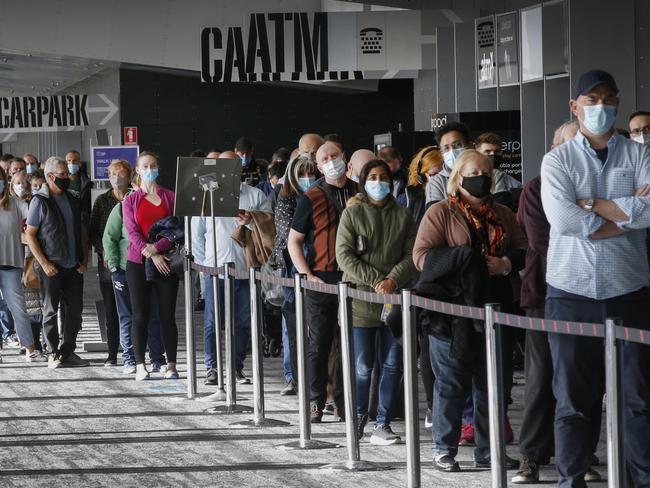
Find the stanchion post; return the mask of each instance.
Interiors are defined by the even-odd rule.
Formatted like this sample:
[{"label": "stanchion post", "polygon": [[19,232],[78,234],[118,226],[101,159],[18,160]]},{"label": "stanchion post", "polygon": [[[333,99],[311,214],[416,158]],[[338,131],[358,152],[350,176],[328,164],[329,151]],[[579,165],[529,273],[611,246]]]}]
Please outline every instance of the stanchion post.
[{"label": "stanchion post", "polygon": [[507,480],[505,466],[505,451],[503,385],[502,366],[501,362],[502,352],[501,330],[494,320],[494,312],[499,309],[497,304],[485,304],[485,327],[489,414],[490,442],[490,451],[492,482],[492,488],[507,488]]},{"label": "stanchion post", "polygon": [[184,239],[185,255],[184,278],[185,315],[186,337],[187,384],[187,399],[194,399],[197,391],[195,342],[194,332],[193,313],[192,273],[191,272],[192,251],[191,244],[191,225],[190,221],[191,217],[185,215],[184,220]]},{"label": "stanchion post", "polygon": [[354,345],[351,315],[351,300],[349,296],[349,283],[341,282],[338,286],[339,308],[339,324],[341,332],[341,340],[342,374],[344,386],[345,421],[348,458],[347,462],[328,465],[323,469],[354,471],[371,471],[392,469],[388,466],[368,461],[361,461],[359,449],[357,408],[356,399],[356,379]]},{"label": "stanchion post", "polygon": [[622,441],[622,398],[620,384],[620,343],[616,337],[616,326],[622,326],[622,319],[607,319],[605,325],[605,354],[606,398],[606,420],[607,432],[608,484],[609,488],[625,487],[625,476]]},{"label": "stanchion post", "polygon": [[298,386],[299,420],[299,440],[278,446],[280,449],[289,450],[303,450],[320,449],[342,447],[341,445],[323,441],[312,440],[311,436],[309,382],[306,359],[307,353],[307,327],[305,319],[305,291],[301,281],[306,279],[306,275],[295,273],[294,278],[295,312],[296,326],[296,340],[297,366],[298,370],[296,379]]},{"label": "stanchion post", "polygon": [[227,366],[226,385],[226,404],[221,406],[214,407],[204,410],[208,413],[223,414],[246,413],[251,413],[253,410],[249,407],[237,405],[236,395],[235,346],[234,313],[234,278],[231,274],[231,270],[234,269],[233,263],[224,263],[223,269],[224,279],[224,311],[225,333],[226,362]]},{"label": "stanchion post", "polygon": [[255,274],[259,272],[260,268],[256,267],[251,267],[249,271],[250,306],[251,322],[251,340],[253,363],[254,419],[234,423],[230,426],[243,428],[250,427],[254,428],[271,427],[289,425],[288,422],[265,418],[264,393],[263,353],[261,345],[263,339],[262,330],[262,299],[260,287],[260,283],[257,279]]},{"label": "stanchion post", "polygon": [[[405,428],[407,455],[407,488],[419,488],[421,484],[421,479],[419,425],[419,420],[417,374],[417,337],[416,322],[414,318],[415,312],[412,306],[412,290],[402,290],[403,357],[405,406]],[[423,360],[428,360],[428,351],[422,351]]]}]

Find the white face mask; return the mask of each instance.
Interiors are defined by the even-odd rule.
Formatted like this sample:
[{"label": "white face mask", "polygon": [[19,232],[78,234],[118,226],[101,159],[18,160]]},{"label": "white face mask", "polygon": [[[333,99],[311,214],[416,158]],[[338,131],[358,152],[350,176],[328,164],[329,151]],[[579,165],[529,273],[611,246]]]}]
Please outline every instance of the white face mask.
[{"label": "white face mask", "polygon": [[326,163],[323,167],[323,172],[326,177],[332,180],[337,180],[345,173],[346,169],[346,164],[341,158],[337,158]]},{"label": "white face mask", "polygon": [[444,164],[450,172],[452,170],[456,160],[465,149],[466,148],[454,148],[444,153],[443,156]]},{"label": "white face mask", "polygon": [[631,137],[632,140],[641,144],[650,144],[650,133],[646,134],[642,133],[641,134],[634,136]]},{"label": "white face mask", "polygon": [[15,193],[17,197],[22,198],[26,192],[22,185],[23,184],[14,184],[13,187],[14,193]]}]

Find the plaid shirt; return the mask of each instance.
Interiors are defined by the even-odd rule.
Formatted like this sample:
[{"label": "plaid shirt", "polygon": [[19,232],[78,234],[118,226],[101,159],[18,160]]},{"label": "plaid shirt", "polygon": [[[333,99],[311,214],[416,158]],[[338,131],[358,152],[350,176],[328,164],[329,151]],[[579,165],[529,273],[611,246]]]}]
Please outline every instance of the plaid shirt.
[{"label": "plaid shirt", "polygon": [[[646,228],[650,227],[650,197],[635,197],[634,193],[641,186],[650,182],[650,147],[626,139],[619,135],[613,135],[608,142],[608,156],[604,165],[600,160],[586,138],[579,132],[576,137],[545,155],[541,167],[542,187],[541,193],[544,210],[551,226],[546,280],[549,285],[563,291],[598,300],[620,296],[648,286],[650,278],[646,246]],[[612,199],[629,218],[617,225],[626,232],[619,236],[598,240],[588,238],[606,222],[598,215],[576,205],[576,199]]]}]

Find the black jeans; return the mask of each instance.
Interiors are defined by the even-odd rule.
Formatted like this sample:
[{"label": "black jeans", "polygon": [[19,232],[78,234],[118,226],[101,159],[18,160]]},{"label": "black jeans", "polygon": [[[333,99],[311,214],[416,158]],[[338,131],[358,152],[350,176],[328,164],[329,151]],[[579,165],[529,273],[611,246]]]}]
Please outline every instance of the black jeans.
[{"label": "black jeans", "polygon": [[[306,321],[308,325],[308,341],[307,366],[310,385],[310,400],[312,404],[316,404],[321,412],[324,407],[327,397],[328,367],[328,360],[333,343],[340,344],[335,338],[340,335],[340,328],[338,322],[338,296],[306,290],[305,306],[306,310]],[[336,349],[336,365],[332,380],[334,392],[334,400],[337,407],[343,408],[343,384],[341,372],[341,354],[340,347]]]},{"label": "black jeans", "polygon": [[418,338],[419,339],[420,359],[420,370],[427,403],[428,409],[432,409],[433,389],[435,378],[432,368],[429,350],[429,333],[421,327]]},{"label": "black jeans", "polygon": [[175,312],[179,280],[176,275],[163,276],[157,272],[154,281],[146,281],[144,264],[127,261],[126,277],[129,289],[133,317],[132,328],[132,339],[136,364],[144,364],[147,342],[150,308],[150,287],[155,287],[158,299],[161,329],[163,341],[168,362],[176,363],[177,356],[178,332],[175,320]]},{"label": "black jeans", "polygon": [[106,331],[108,351],[109,358],[117,358],[119,343],[120,327],[113,285],[112,281],[105,281],[100,273],[99,286],[103,301],[106,324]]},{"label": "black jeans", "polygon": [[[82,324],[83,290],[83,276],[74,268],[58,268],[58,272],[54,277],[49,277],[38,267],[43,299],[43,333],[50,352],[65,356],[73,352],[76,348],[76,340]],[[59,345],[58,314],[60,306],[65,308],[62,323],[62,331],[63,341]]]},{"label": "black jeans", "polygon": [[[554,371],[553,388],[557,402],[555,413],[555,461],[560,478],[558,487],[585,487],[584,474],[590,466],[590,457],[593,452],[593,413],[595,408],[601,406],[603,391],[604,361],[603,338],[598,338],[551,333],[548,337]],[[635,487],[650,487],[650,382],[650,348],[644,345],[623,341],[622,348],[623,432],[625,459]],[[650,322],[650,291],[645,288],[632,293],[604,300],[595,300],[549,288],[545,311],[546,318],[591,323],[603,323],[607,317],[620,317],[626,326],[647,329]]]}]

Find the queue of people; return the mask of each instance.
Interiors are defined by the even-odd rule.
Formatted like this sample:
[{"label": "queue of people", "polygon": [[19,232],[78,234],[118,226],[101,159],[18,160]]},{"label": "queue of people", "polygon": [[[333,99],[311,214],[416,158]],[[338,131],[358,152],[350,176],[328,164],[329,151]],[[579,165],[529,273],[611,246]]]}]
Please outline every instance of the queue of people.
[{"label": "queue of people", "polygon": [[[241,160],[242,172],[238,217],[192,218],[192,246],[196,262],[209,267],[231,262],[239,269],[261,264],[287,277],[300,272],[311,282],[334,284],[344,280],[361,290],[387,295],[412,286],[418,295],[452,303],[481,307],[488,302],[499,303],[503,311],[532,317],[602,323],[607,316],[621,317],[625,325],[647,330],[650,323],[647,230],[650,225],[650,112],[639,111],[628,117],[630,139],[614,127],[620,94],[613,76],[595,69],[580,76],[570,104],[574,119],[559,127],[537,177],[524,186],[504,169],[501,137],[488,131],[472,139],[470,128],[456,121],[439,128],[431,145],[418,149],[407,166],[399,149],[386,146],[376,153],[362,148],[347,158],[340,135],[303,134],[294,151],[280,147],[268,163],[255,157],[253,141],[241,136],[232,150],[193,153],[197,156]],[[64,158],[49,157],[40,170],[35,156],[0,158],[0,316],[4,344],[20,342],[28,362],[47,362],[50,368],[86,366],[90,363],[75,353],[80,328],[84,281],[91,245],[97,255],[100,288],[105,306],[108,352],[104,366],[116,366],[121,345],[123,372],[142,382],[155,372],[176,380],[178,334],[175,316],[179,278],[171,256],[183,233],[173,215],[175,193],[159,184],[161,164],[156,154],[142,151],[134,168],[126,161],[114,161],[108,170],[111,187],[90,206],[90,184],[77,151],[69,151]],[[525,346],[524,418],[519,436],[521,461],[506,457],[505,467],[517,471],[512,483],[538,483],[540,467],[555,457],[560,487],[581,487],[602,477],[596,470],[602,411],[604,358],[602,339],[529,331],[522,338],[512,329],[504,330],[503,357],[504,405],[510,401],[515,343]],[[420,310],[417,316],[421,372],[427,399],[426,427],[432,430],[434,468],[450,473],[462,470],[456,458],[460,445],[474,444],[474,466],[490,467],[484,322]],[[401,415],[399,397],[402,369],[401,325],[395,310],[353,299],[352,316],[359,439],[372,417],[371,445],[393,445],[403,441],[390,422]],[[308,337],[307,364],[311,423],[321,422],[326,413],[344,421],[337,296],[306,290],[305,309]],[[623,349],[625,467],[635,487],[650,486],[650,357],[645,346],[625,342]],[[291,288],[284,288],[281,305],[285,385],[281,395],[295,395],[301,378],[297,377],[295,299]],[[248,282],[237,279],[234,283],[236,382],[251,383],[243,370],[250,336],[250,299]],[[214,281],[207,274],[201,280],[204,301],[205,384],[217,385],[215,332],[224,320],[214,315]],[[219,278],[215,294],[223,296],[223,279]],[[514,438],[508,422],[505,437]]]}]

